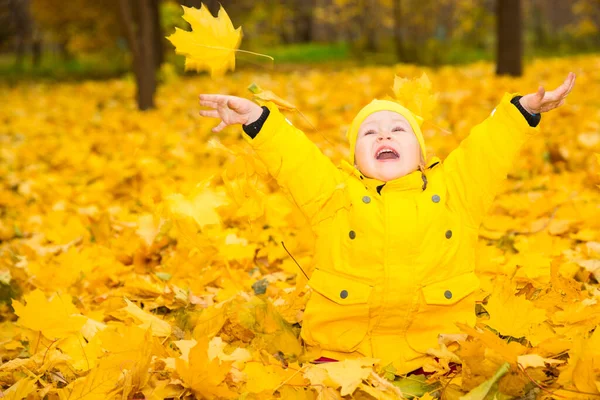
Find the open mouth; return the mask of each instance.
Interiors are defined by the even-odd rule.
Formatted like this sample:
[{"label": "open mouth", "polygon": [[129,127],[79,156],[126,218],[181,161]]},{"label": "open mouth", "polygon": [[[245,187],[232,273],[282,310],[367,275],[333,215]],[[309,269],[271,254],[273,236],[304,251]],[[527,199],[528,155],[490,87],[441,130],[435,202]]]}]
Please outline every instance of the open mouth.
[{"label": "open mouth", "polygon": [[378,160],[382,161],[389,160],[395,160],[400,158],[398,152],[394,149],[388,146],[383,146],[379,148],[375,154],[375,158]]}]

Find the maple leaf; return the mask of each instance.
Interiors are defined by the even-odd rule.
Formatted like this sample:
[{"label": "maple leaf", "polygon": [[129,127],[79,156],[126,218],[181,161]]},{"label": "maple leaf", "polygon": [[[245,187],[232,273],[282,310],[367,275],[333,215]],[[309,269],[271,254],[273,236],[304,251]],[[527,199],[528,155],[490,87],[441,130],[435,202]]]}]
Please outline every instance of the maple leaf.
[{"label": "maple leaf", "polygon": [[225,203],[222,195],[208,188],[208,183],[203,184],[198,184],[191,193],[187,196],[177,193],[169,195],[166,200],[169,209],[172,214],[177,217],[190,217],[202,228],[207,225],[220,224],[220,218],[216,210],[217,207]]},{"label": "maple leaf", "polygon": [[207,354],[209,342],[207,338],[199,339],[197,345],[190,349],[188,357],[188,362],[179,358],[175,360],[177,372],[186,385],[203,398],[213,399],[219,397],[230,398],[235,397],[235,393],[230,390],[224,382],[225,378],[229,371],[231,366],[231,362],[221,362],[217,357],[210,362]]},{"label": "maple leaf", "polygon": [[36,288],[36,290],[24,296],[26,306],[15,300],[12,301],[12,305],[15,310],[15,314],[19,316],[18,324],[24,327],[40,332],[49,339],[65,337],[74,332],[79,332],[88,319],[79,313],[73,304],[70,295],[55,295],[48,301],[43,292]]},{"label": "maple leaf", "polygon": [[541,357],[540,355],[536,354],[528,354],[526,355],[522,355],[518,356],[517,360],[518,364],[524,368],[533,367],[545,367],[545,363],[552,364],[560,364],[566,362],[563,360],[559,360]]},{"label": "maple leaf", "polygon": [[500,378],[506,374],[510,369],[510,363],[503,363],[498,369],[494,376],[486,381],[482,383],[478,386],[465,395],[460,397],[460,400],[484,400],[492,388]]},{"label": "maple leaf", "polygon": [[394,83],[392,88],[394,95],[396,101],[413,112],[421,119],[430,120],[433,116],[433,111],[437,105],[438,95],[432,93],[432,85],[426,73],[423,73],[420,78],[414,79],[402,78],[395,75]]},{"label": "maple leaf", "polygon": [[21,400],[26,398],[33,392],[37,389],[36,381],[32,379],[26,378],[18,381],[13,385],[4,391],[1,398],[4,400]]},{"label": "maple leaf", "polygon": [[246,390],[252,393],[259,393],[265,391],[273,391],[282,381],[282,379],[275,367],[270,365],[266,366],[259,362],[247,362],[243,371],[247,379]]},{"label": "maple leaf", "polygon": [[165,337],[169,336],[171,333],[171,325],[167,322],[143,310],[134,304],[129,300],[125,298],[126,307],[112,313],[112,315],[118,318],[122,318],[125,316],[133,317],[139,325],[144,330],[149,328],[154,336]]},{"label": "maple leaf", "polygon": [[254,94],[254,98],[261,106],[267,102],[272,102],[282,109],[289,110],[297,110],[297,107],[291,103],[281,98],[271,91],[267,90],[263,90],[258,84],[252,83],[247,89]]},{"label": "maple leaf", "polygon": [[89,374],[83,377],[79,378],[72,382],[66,387],[58,390],[59,400],[105,400],[111,398],[111,394],[115,394],[118,389],[117,383],[121,372],[120,368],[116,368],[111,365],[107,366],[102,364],[92,370]]},{"label": "maple leaf", "polygon": [[200,71],[205,70],[210,71],[211,76],[223,75],[228,69],[235,70],[235,53],[241,42],[242,34],[241,27],[234,29],[232,22],[222,6],[220,7],[217,18],[213,17],[207,7],[202,4],[200,9],[182,6],[184,12],[183,17],[191,26],[192,31],[188,32],[175,27],[175,33],[166,38],[175,46],[176,53],[186,55],[185,69]]},{"label": "maple leaf", "polygon": [[515,338],[519,338],[527,336],[534,330],[536,326],[542,323],[546,320],[546,311],[538,308],[531,302],[525,299],[524,296],[516,296],[512,286],[508,280],[500,285],[496,291],[490,297],[486,309],[490,315],[490,319],[485,323],[490,327],[504,335],[511,336]]},{"label": "maple leaf", "polygon": [[365,379],[373,372],[373,366],[377,360],[370,358],[358,358],[356,359],[346,359],[342,361],[333,363],[310,366],[304,374],[304,377],[310,381],[312,385],[326,385],[335,389],[340,388],[340,394],[344,396],[352,394],[361,383]]}]

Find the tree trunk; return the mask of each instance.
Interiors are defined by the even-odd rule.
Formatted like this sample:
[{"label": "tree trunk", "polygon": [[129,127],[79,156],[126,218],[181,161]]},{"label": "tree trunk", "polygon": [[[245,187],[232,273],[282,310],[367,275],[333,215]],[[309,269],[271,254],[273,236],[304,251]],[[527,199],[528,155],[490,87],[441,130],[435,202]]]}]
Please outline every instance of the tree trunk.
[{"label": "tree trunk", "polygon": [[154,27],[154,36],[155,46],[154,44],[155,52],[155,65],[158,70],[164,61],[165,36],[161,25],[160,16],[160,0],[153,0],[151,9],[152,13],[152,23]]},{"label": "tree trunk", "polygon": [[138,0],[139,13],[140,49],[141,56],[138,62],[142,64],[137,67],[140,73],[137,79],[138,85],[138,104],[140,109],[143,110],[154,108],[154,95],[156,88],[156,73],[157,65],[156,46],[157,46],[155,33],[156,29],[153,14],[153,7],[158,7],[158,2],[155,0]]},{"label": "tree trunk", "polygon": [[403,31],[402,20],[402,15],[401,0],[393,0],[393,7],[394,25],[393,30],[394,42],[397,58],[400,61],[406,61],[406,56],[404,46],[403,36],[402,29]]},{"label": "tree trunk", "polygon": [[295,33],[295,41],[301,43],[307,43],[313,41],[313,10],[317,7],[316,0],[295,0],[295,9],[297,10],[297,14],[294,19]]},{"label": "tree trunk", "polygon": [[363,33],[363,37],[365,41],[365,50],[369,52],[375,52],[378,50],[377,33],[377,29],[376,6],[372,0],[364,0],[363,15],[363,21],[362,25],[364,29]]},{"label": "tree trunk", "polygon": [[35,68],[39,68],[41,64],[42,52],[42,40],[41,33],[35,27],[32,37],[31,41],[32,59],[32,66]]},{"label": "tree trunk", "polygon": [[156,88],[156,73],[157,63],[156,48],[157,44],[155,31],[158,29],[155,25],[156,21],[153,17],[154,12],[153,7],[158,7],[158,2],[154,0],[138,0],[134,3],[138,6],[134,13],[131,0],[120,0],[120,13],[122,20],[124,30],[129,46],[132,53],[134,73],[136,77],[137,91],[137,101],[139,110],[146,110],[155,107],[154,102],[154,95]]},{"label": "tree trunk", "polygon": [[522,38],[522,23],[521,0],[496,0],[496,7],[497,45],[497,63],[496,74],[501,75],[522,76],[522,71],[523,40]]}]

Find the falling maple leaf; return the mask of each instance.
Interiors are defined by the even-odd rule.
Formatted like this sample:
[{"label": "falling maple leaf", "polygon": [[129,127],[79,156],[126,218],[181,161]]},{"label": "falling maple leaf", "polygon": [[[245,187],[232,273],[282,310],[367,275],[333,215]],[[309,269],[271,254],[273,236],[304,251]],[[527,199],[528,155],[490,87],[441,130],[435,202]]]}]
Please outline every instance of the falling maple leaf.
[{"label": "falling maple leaf", "polygon": [[423,73],[420,78],[416,79],[403,78],[395,76],[393,87],[394,100],[410,110],[422,119],[429,120],[433,117],[433,112],[437,105],[438,98],[437,94],[432,93],[432,84],[426,73]]},{"label": "falling maple leaf", "polygon": [[185,69],[198,71],[207,70],[213,76],[223,75],[228,69],[235,70],[235,53],[241,42],[242,34],[241,27],[234,29],[232,22],[222,6],[220,7],[217,18],[213,17],[207,7],[202,4],[200,9],[182,6],[184,11],[183,18],[191,25],[192,31],[190,32],[177,28],[173,34],[166,38],[175,46],[176,53],[186,55]]},{"label": "falling maple leaf", "polygon": [[270,90],[263,90],[257,83],[252,83],[248,88],[249,91],[254,94],[254,98],[261,106],[266,102],[270,101],[277,105],[280,108],[286,110],[297,110],[296,106],[278,96]]}]

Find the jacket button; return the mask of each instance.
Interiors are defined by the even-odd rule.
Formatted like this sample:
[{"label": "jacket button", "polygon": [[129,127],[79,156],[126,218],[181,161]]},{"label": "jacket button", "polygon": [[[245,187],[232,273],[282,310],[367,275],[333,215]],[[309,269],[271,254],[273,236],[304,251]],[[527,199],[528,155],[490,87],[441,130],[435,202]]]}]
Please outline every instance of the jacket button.
[{"label": "jacket button", "polygon": [[453,296],[451,291],[450,290],[446,290],[444,293],[444,297],[447,299],[451,299],[452,297]]},{"label": "jacket button", "polygon": [[350,229],[349,234],[350,239],[355,239],[356,235],[355,231],[351,230]]},{"label": "jacket button", "polygon": [[362,199],[362,201],[366,204],[370,203],[371,200],[369,196],[364,196]]},{"label": "jacket button", "polygon": [[445,236],[448,240],[449,239],[452,237],[452,232],[451,230],[447,230],[445,234]]},{"label": "jacket button", "polygon": [[432,201],[435,203],[439,203],[440,200],[440,196],[436,194],[432,196]]},{"label": "jacket button", "polygon": [[347,298],[348,296],[348,291],[346,290],[342,290],[340,293],[340,297],[343,299]]}]

